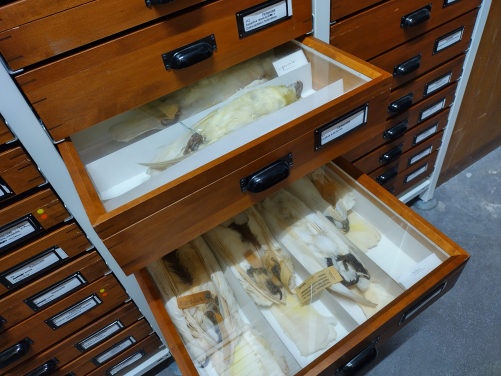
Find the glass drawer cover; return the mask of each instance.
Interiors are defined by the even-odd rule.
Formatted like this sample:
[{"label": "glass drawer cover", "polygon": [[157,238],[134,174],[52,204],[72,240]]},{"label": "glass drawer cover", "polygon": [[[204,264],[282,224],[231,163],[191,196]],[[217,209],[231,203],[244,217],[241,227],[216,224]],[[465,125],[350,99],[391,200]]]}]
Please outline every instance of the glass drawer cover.
[{"label": "glass drawer cover", "polygon": [[370,78],[294,40],[137,108],[126,112],[73,135],[71,139],[106,211],[111,211],[216,159],[264,135],[371,80]]},{"label": "glass drawer cover", "polygon": [[[146,267],[157,287],[164,305],[186,346],[200,375],[293,375],[309,364],[438,266],[450,256],[430,241],[396,214],[383,211],[373,203],[375,197],[349,177],[332,163],[318,169]],[[324,281],[322,275],[333,268],[338,278],[334,283]],[[309,286],[313,275],[316,281]]]}]

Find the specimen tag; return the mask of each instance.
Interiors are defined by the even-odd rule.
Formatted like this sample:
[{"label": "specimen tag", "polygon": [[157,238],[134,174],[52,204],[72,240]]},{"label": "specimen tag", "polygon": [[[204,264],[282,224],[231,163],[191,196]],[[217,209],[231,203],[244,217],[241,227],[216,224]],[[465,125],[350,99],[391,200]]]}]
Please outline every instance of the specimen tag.
[{"label": "specimen tag", "polygon": [[407,289],[411,287],[425,276],[434,269],[441,264],[441,260],[436,256],[437,255],[433,253],[412,267],[406,270],[398,277],[398,281],[403,287]]},{"label": "specimen tag", "polygon": [[305,304],[309,302],[313,296],[319,293],[323,290],[333,285],[333,284],[341,282],[343,280],[341,276],[338,272],[333,266],[330,266],[312,275],[296,288],[296,293],[302,304]]},{"label": "specimen tag", "polygon": [[177,298],[177,304],[179,309],[184,309],[192,307],[201,304],[205,303],[210,299],[211,295],[210,290],[205,291],[180,297]]},{"label": "specimen tag", "polygon": [[257,256],[250,250],[249,250],[245,252],[244,255],[248,263],[254,268],[259,268],[263,266],[261,259]]},{"label": "specimen tag", "polygon": [[303,51],[301,50],[293,53],[287,56],[272,63],[278,75],[281,76],[301,66],[308,64],[308,61]]}]

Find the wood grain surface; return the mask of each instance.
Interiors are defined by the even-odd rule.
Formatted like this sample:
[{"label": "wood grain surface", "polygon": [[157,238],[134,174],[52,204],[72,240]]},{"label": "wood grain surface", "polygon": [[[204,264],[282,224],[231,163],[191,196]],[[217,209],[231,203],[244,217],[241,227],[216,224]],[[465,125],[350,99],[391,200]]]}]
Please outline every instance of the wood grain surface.
[{"label": "wood grain surface", "polygon": [[1,116],[0,117],[0,145],[2,145],[6,143],[15,139],[15,137],[11,132],[5,123]]}]

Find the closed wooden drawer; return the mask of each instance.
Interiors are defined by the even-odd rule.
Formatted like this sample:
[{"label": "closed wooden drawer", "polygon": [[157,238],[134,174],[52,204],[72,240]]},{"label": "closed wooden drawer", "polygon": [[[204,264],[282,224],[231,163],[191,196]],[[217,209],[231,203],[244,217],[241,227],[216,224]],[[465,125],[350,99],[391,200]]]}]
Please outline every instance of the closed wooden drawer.
[{"label": "closed wooden drawer", "polygon": [[21,147],[16,147],[0,154],[0,194],[3,193],[0,197],[0,201],[7,199],[24,192],[39,185],[43,184],[46,180],[40,173],[37,168],[26,154]]},{"label": "closed wooden drawer", "polygon": [[393,75],[392,90],[416,77],[426,72],[456,56],[464,52],[469,48],[471,37],[478,12],[478,8],[406,43],[382,55],[369,60],[373,64],[385,70],[393,73],[399,71],[399,75]]},{"label": "closed wooden drawer", "polygon": [[430,155],[411,167],[399,172],[397,176],[391,181],[383,185],[392,195],[399,195],[407,190],[411,188],[430,175],[433,171],[438,154],[437,150]]},{"label": "closed wooden drawer", "polygon": [[3,295],[7,291],[25,284],[41,274],[51,270],[71,258],[91,248],[91,245],[76,223],[72,223],[63,226],[50,233],[39,238],[26,245],[0,257],[0,295]]},{"label": "closed wooden drawer", "polygon": [[108,275],[97,280],[44,310],[32,316],[28,319],[0,334],[1,343],[0,352],[10,353],[15,349],[22,349],[15,352],[16,359],[13,363],[11,358],[5,357],[5,367],[1,370],[6,371],[10,369],[93,321],[126,301],[128,296],[113,275]]},{"label": "closed wooden drawer", "polygon": [[402,0],[391,0],[347,19],[336,23],[331,28],[330,43],[335,46],[366,60],[373,58],[432,29],[465,13],[481,5],[481,0],[466,0],[444,7],[444,0],[416,0],[412,1]]},{"label": "closed wooden drawer", "polygon": [[398,159],[394,160],[379,168],[367,174],[375,180],[380,184],[386,187],[393,185],[395,179],[399,173],[415,165],[439,149],[441,145],[443,135],[443,131],[439,133],[423,142],[419,145],[414,147],[401,155]]},{"label": "closed wooden drawer", "polygon": [[404,111],[408,109],[414,104],[456,81],[461,77],[465,55],[463,54],[440,66],[428,73],[413,80],[393,91],[390,95],[388,106],[388,117]]},{"label": "closed wooden drawer", "polygon": [[5,123],[4,120],[0,114],[0,145],[16,140],[16,138],[12,133]]},{"label": "closed wooden drawer", "polygon": [[345,17],[351,14],[373,5],[379,2],[378,0],[361,0],[357,1],[341,0],[331,0],[331,21],[335,21]]},{"label": "closed wooden drawer", "polygon": [[124,353],[127,349],[131,349],[138,342],[144,339],[153,331],[146,320],[142,319],[94,348],[68,364],[59,368],[54,374],[56,376],[64,376],[69,373],[78,376],[83,376],[110,362],[111,360]]},{"label": "closed wooden drawer", "polygon": [[100,367],[87,375],[90,376],[112,376],[120,372],[124,373],[136,367],[144,361],[149,355],[154,354],[157,349],[162,346],[162,343],[156,334],[152,334],[123,353],[108,363]]},{"label": "closed wooden drawer", "polygon": [[[70,6],[67,1],[47,5],[48,1],[25,0],[11,3],[0,7],[0,39],[0,51],[11,68],[17,70],[40,61],[60,54],[111,35],[191,6],[205,0],[191,0],[148,6],[142,1],[106,1],[98,0],[92,1],[76,0]],[[35,8],[39,13],[35,15]],[[58,48],[53,48],[56,43]]]},{"label": "closed wooden drawer", "polygon": [[382,167],[393,159],[399,158],[401,156],[412,148],[418,147],[430,138],[442,130],[447,124],[450,109],[446,110],[424,122],[406,132],[402,135],[385,144],[352,163],[364,173],[369,174],[375,170]]},{"label": "closed wooden drawer", "polygon": [[62,222],[70,217],[64,206],[50,188],[39,192],[27,198],[0,209],[0,254],[31,237]]},{"label": "closed wooden drawer", "polygon": [[[270,80],[254,90],[259,93],[273,93],[267,88],[283,88],[283,84],[301,85],[305,95],[301,100],[257,120],[251,126],[238,129],[216,143],[196,152],[187,152],[167,163],[166,168],[141,166],[139,162],[155,159],[155,149],[176,140],[176,146],[188,136],[190,145],[194,133],[186,128],[196,117],[208,113],[201,121],[211,122],[211,116],[221,109],[232,111],[232,105],[242,98],[251,98],[248,92],[221,107],[194,115],[178,124],[146,137],[138,135],[139,141],[122,142],[121,149],[106,154],[102,142],[105,137],[111,138],[110,131],[116,124],[128,126],[126,122],[113,124],[104,122],[73,136],[59,147],[94,228],[127,273],[136,259],[144,266],[158,256],[131,252],[133,243],[154,249],[154,244],[171,247],[186,242],[189,232],[201,226],[202,222],[194,213],[207,213],[207,222],[210,215],[216,215],[214,208],[224,208],[249,199],[240,185],[241,179],[292,153],[289,169],[293,171],[313,159],[320,164],[341,154],[350,146],[357,145],[374,133],[382,132],[387,110],[380,105],[387,100],[389,89],[387,85],[391,78],[388,74],[311,37],[307,37],[299,41],[291,41],[270,51],[287,60],[295,53],[309,62]],[[168,236],[154,228],[164,220],[177,222]],[[329,137],[321,141],[317,129]],[[262,56],[243,64],[260,62]],[[326,134],[326,129],[337,130],[330,136]],[[259,96],[254,100],[259,103]]]},{"label": "closed wooden drawer", "polygon": [[30,317],[90,283],[103,276],[109,269],[98,253],[93,251],[72,262],[67,264],[55,271],[22,288],[17,290],[0,300],[0,315],[6,320],[1,329],[5,330]]},{"label": "closed wooden drawer", "polygon": [[[220,0],[147,27],[17,76],[16,80],[53,138],[60,140],[102,121],[132,109],[236,64],[311,31],[311,3],[298,0],[292,0],[293,16],[267,29],[240,39],[235,14],[259,3],[255,0],[234,1],[230,0]],[[162,57],[191,43],[198,42],[205,38],[210,38],[203,44],[215,48],[211,57],[184,69],[167,69]],[[192,20],[200,20],[197,24]]]},{"label": "closed wooden drawer", "polygon": [[[201,301],[201,312],[215,304],[222,316],[216,325],[228,331],[214,343],[234,349],[235,360],[239,351],[260,353],[255,344],[260,343],[268,357],[256,356],[246,364],[246,370],[261,374],[261,364],[277,368],[277,374],[306,375],[331,375],[367,346],[374,349],[453,286],[468,257],[466,253],[374,181],[343,159],[337,159],[309,177],[265,198],[262,202],[232,218],[239,211],[225,213],[224,223],[139,271],[135,274],[170,349],[183,375],[197,375],[203,371],[231,372],[231,361],[223,366],[217,361],[222,355],[213,346],[191,341],[197,337],[198,320],[192,320],[193,332],[183,325],[184,297],[191,299],[194,292],[209,290],[211,299]],[[305,299],[309,314],[298,320],[299,300],[292,299],[306,280],[317,270],[321,271],[329,265],[329,254],[347,258],[350,251],[359,261],[358,270],[378,280],[379,286],[374,310],[362,310],[355,297],[344,290],[324,291],[313,300]],[[259,253],[264,245],[273,258],[285,249],[291,253],[285,270],[285,259],[281,260],[280,273],[285,272],[292,277],[273,282],[278,290],[269,289],[256,282],[254,271],[260,261],[263,269],[268,269],[266,258]],[[312,316],[314,312],[319,312],[330,324],[318,324],[323,334],[333,329],[328,326],[335,322],[336,335],[320,344],[307,334],[294,336]],[[333,202],[347,196],[351,196],[350,210],[357,215],[348,218],[349,226],[337,226],[325,216],[333,213]],[[338,249],[329,253],[315,237],[320,235],[336,240]],[[434,264],[415,279],[409,277],[427,263]],[[294,325],[287,328],[287,312],[294,309]],[[372,240],[354,235],[358,230],[373,234]],[[252,332],[247,332],[240,320],[251,323]],[[333,256],[331,264],[341,272],[347,263],[336,266]],[[308,350],[300,347],[306,340],[311,346]],[[287,369],[277,360],[280,355],[287,364]],[[190,286],[189,293],[182,293],[183,286]],[[295,293],[287,293],[287,286],[292,289],[296,285]],[[190,357],[198,346],[197,359]],[[342,251],[342,244],[349,245],[350,250]],[[274,300],[266,296],[267,291],[274,295]],[[287,306],[278,305],[287,298]],[[347,283],[350,277],[342,276],[343,281]],[[273,349],[275,356],[270,356],[269,348]],[[318,264],[310,263],[317,256]],[[307,168],[302,175],[313,171]],[[289,306],[290,300],[298,302]],[[368,299],[370,295],[358,295]]]},{"label": "closed wooden drawer", "polygon": [[13,376],[26,373],[43,367],[60,368],[90,350],[101,344],[115,334],[122,331],[140,319],[143,316],[133,302],[129,302],[91,324],[45,351],[32,357],[6,373],[5,376]]},{"label": "closed wooden drawer", "polygon": [[[417,125],[425,121],[437,118],[438,114],[448,108],[453,102],[455,98],[455,92],[457,87],[457,83],[453,83],[452,85],[436,93],[414,105],[407,111],[397,115],[389,119],[385,122],[384,131],[367,140],[360,146],[352,149],[348,152],[344,154],[345,158],[352,162],[360,158],[369,152],[380,146],[388,140],[385,135],[389,136],[387,131],[394,131],[399,128],[412,129]],[[431,120],[436,122],[437,120]]]}]

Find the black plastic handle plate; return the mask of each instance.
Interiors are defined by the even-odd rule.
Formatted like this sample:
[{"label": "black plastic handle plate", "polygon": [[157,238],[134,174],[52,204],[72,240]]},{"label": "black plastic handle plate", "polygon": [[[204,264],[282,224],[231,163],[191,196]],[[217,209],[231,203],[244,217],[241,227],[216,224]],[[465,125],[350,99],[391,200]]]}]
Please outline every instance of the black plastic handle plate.
[{"label": "black plastic handle plate", "polygon": [[389,104],[388,108],[388,112],[393,113],[397,113],[402,112],[409,109],[412,106],[413,102],[413,92],[410,93],[404,96]]},{"label": "black plastic handle plate", "polygon": [[343,376],[356,376],[362,370],[371,362],[377,358],[378,352],[376,345],[373,342],[367,346],[359,353],[346,364],[344,366],[337,370],[336,374],[339,374]]},{"label": "black plastic handle plate", "polygon": [[25,355],[26,355],[30,347],[33,342],[29,338],[25,338],[16,344],[8,348],[0,353],[0,369],[4,368],[11,364],[20,359]]},{"label": "black plastic handle plate", "polygon": [[53,374],[55,372],[57,365],[60,362],[55,358],[53,358],[48,361],[40,366],[36,368],[24,375],[25,376],[49,376]]},{"label": "black plastic handle plate", "polygon": [[165,4],[175,1],[173,0],[145,0],[146,6],[149,7],[153,5],[158,5]]},{"label": "black plastic handle plate", "polygon": [[402,155],[403,151],[403,143],[385,153],[381,155],[379,159],[380,163],[386,163],[396,159],[397,158]]},{"label": "black plastic handle plate", "polygon": [[401,25],[400,25],[402,28],[407,27],[412,27],[422,23],[430,19],[431,15],[431,4],[429,4],[429,5],[413,12],[402,17],[401,20]]},{"label": "black plastic handle plate", "polygon": [[166,70],[173,69],[179,70],[187,68],[207,59],[213,56],[213,51],[217,49],[216,41],[214,34],[166,53],[162,54],[162,57]]},{"label": "black plastic handle plate", "polygon": [[409,120],[407,119],[389,129],[384,132],[383,137],[386,139],[395,139],[399,137],[404,134],[407,130],[408,128],[408,124]]},{"label": "black plastic handle plate", "polygon": [[396,76],[403,76],[415,71],[420,68],[421,56],[421,54],[418,55],[404,62],[399,64],[394,67],[393,75]]},{"label": "black plastic handle plate", "polygon": [[399,165],[397,165],[387,171],[376,178],[376,182],[382,185],[383,184],[391,180],[397,176],[398,172]]},{"label": "black plastic handle plate", "polygon": [[242,192],[248,191],[254,193],[259,193],[264,191],[284,180],[290,175],[290,168],[292,165],[292,154],[291,154],[274,162],[250,175],[240,180],[240,185]]}]

